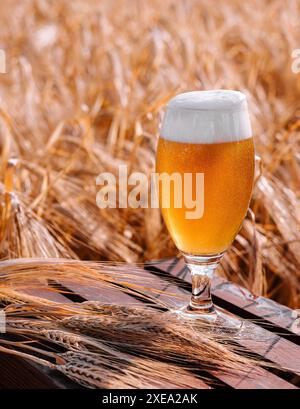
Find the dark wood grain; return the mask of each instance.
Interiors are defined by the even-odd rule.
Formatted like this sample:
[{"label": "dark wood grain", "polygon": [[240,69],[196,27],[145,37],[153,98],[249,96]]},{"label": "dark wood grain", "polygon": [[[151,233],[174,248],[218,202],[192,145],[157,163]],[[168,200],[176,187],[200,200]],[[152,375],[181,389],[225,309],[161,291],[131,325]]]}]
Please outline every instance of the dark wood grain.
[{"label": "dark wood grain", "polygon": [[51,371],[33,363],[17,357],[9,355],[0,354],[0,366],[1,370],[0,381],[0,389],[51,389],[74,388],[78,388],[77,384],[70,381],[65,377],[60,375],[57,371]]},{"label": "dark wood grain", "polygon": [[[153,290],[157,290],[157,297],[163,304],[168,305],[176,300],[177,306],[186,304],[189,298],[189,292],[175,285],[172,280],[166,280],[161,277],[156,276],[147,271],[141,269],[131,274],[130,278],[126,276],[126,281],[133,284],[141,284],[149,286],[149,290],[140,290],[144,295],[153,294]],[[250,368],[248,374],[241,378],[240,374],[217,374],[213,371],[210,372],[216,379],[229,386],[237,389],[254,388],[265,389],[269,388],[278,389],[295,389],[296,386],[271,372],[264,369],[258,369],[254,370]],[[240,342],[240,344],[253,352],[263,356],[267,359],[269,358],[268,354],[279,364],[286,364],[287,355],[282,353],[287,345],[280,345],[280,350],[276,349],[279,354],[278,360],[271,352],[270,347],[274,341],[274,334],[267,331],[254,324],[248,323],[248,325],[253,325],[252,331],[256,331],[262,338],[263,335],[263,341],[247,339]],[[70,285],[80,296],[88,300],[98,300],[103,301],[103,296],[96,290],[92,288],[87,289],[80,286]],[[143,303],[132,296],[125,295],[122,299],[122,304],[131,303]],[[117,293],[112,291],[110,294],[110,303],[120,303],[120,297]],[[67,282],[64,281],[62,285],[67,286]]]},{"label": "dark wood grain", "polygon": [[[46,368],[34,362],[11,355],[0,353],[0,389],[79,389],[80,386],[61,373],[57,371]],[[70,301],[64,296],[53,289],[49,288],[49,290],[45,289],[35,289],[23,291],[27,294],[40,297],[52,301],[62,303],[69,303]],[[5,334],[0,334],[4,337],[5,337]]]},{"label": "dark wood grain", "polygon": [[[289,338],[294,343],[300,344],[300,317],[298,312],[264,297],[256,297],[246,289],[240,286],[228,281],[221,277],[215,276],[213,280],[212,288],[212,292],[217,304],[222,307],[244,318],[255,319],[260,319],[260,325],[269,326],[269,329],[278,332],[281,330],[281,336]],[[181,282],[191,283],[190,274],[182,258],[178,257],[162,260],[155,262],[150,262],[146,264],[146,268],[153,271],[157,270],[161,273],[171,276],[179,278]]]},{"label": "dark wood grain", "polygon": [[[237,341],[241,347],[248,351],[275,363],[280,367],[290,369],[290,373],[271,369],[259,369],[249,368],[249,373],[241,377],[238,373],[224,374],[217,373],[212,370],[208,374],[211,379],[219,382],[220,387],[229,387],[239,389],[259,388],[264,389],[296,389],[299,381],[300,367],[300,354],[298,324],[298,318],[294,311],[262,297],[255,297],[246,290],[219,277],[215,277],[213,284],[213,294],[215,303],[228,311],[246,319],[245,324],[249,335]],[[141,305],[145,300],[149,304],[154,293],[162,308],[177,308],[187,303],[190,293],[190,275],[181,259],[174,258],[145,264],[145,269],[135,267],[130,277],[126,276],[126,282],[133,284],[133,290],[127,294],[115,289],[108,288],[100,292],[94,288],[86,286],[78,286],[64,280],[58,283],[49,283],[49,289],[27,291],[31,294],[56,302],[81,302],[87,300],[96,300],[105,303],[134,304]],[[34,363],[16,357],[0,354],[0,361],[1,374],[0,379],[0,388],[75,388],[79,386],[57,372],[45,369]],[[203,382],[201,385],[204,389],[210,387]],[[57,288],[64,290],[63,294],[58,293]],[[256,320],[252,323],[249,319]]]},{"label": "dark wood grain", "polygon": [[[283,337],[281,332],[291,325],[276,318],[271,312],[277,311],[280,316],[281,310],[286,316],[289,309],[289,316],[292,316],[293,311],[286,307],[280,305],[274,301],[268,302],[262,297],[256,297],[255,309],[252,305],[252,314],[250,318],[255,319],[254,323],[246,319],[244,324],[247,335],[237,341],[242,346],[264,358],[273,362],[286,369],[287,368],[297,376],[293,380],[298,386],[300,382],[300,347],[297,342],[292,342],[298,339],[298,335],[292,336],[287,336],[285,331]],[[160,281],[165,279],[168,284],[165,288],[165,292],[174,292],[178,287],[178,291],[186,295],[186,302],[188,302],[191,289],[191,281],[189,273],[181,259],[165,260],[161,262],[149,263],[146,266],[147,270],[153,273],[158,272]],[[216,276],[213,285],[213,293],[218,295],[214,300],[217,306],[224,307],[224,303],[219,302],[225,299],[228,304],[227,310],[240,316],[245,318],[245,314],[238,314],[241,308],[243,312],[244,310],[241,305],[248,307],[244,297],[250,298],[250,294],[247,290],[228,282]],[[262,325],[266,318],[271,317],[277,323],[269,322],[267,326]],[[239,311],[235,308],[239,303]]]}]

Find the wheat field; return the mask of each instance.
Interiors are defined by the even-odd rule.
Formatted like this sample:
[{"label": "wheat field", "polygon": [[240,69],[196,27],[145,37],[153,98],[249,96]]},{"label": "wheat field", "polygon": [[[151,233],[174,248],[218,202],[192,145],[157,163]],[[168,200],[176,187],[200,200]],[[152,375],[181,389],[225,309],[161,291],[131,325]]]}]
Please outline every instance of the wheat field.
[{"label": "wheat field", "polygon": [[266,0],[241,1],[151,0],[77,0],[71,1],[31,0],[11,1],[0,4],[0,45],[6,52],[7,72],[0,75],[0,187],[1,217],[0,256],[2,260],[14,258],[61,258],[136,263],[178,254],[165,228],[158,209],[99,209],[96,204],[96,176],[103,171],[116,173],[119,164],[128,164],[130,169],[145,172],[149,177],[155,166],[155,152],[160,123],[166,101],[180,91],[226,88],[240,90],[247,94],[257,153],[261,158],[261,169],[255,185],[251,208],[239,234],[225,258],[219,273],[253,291],[295,308],[300,307],[300,209],[299,204],[300,182],[300,121],[300,75],[292,72],[292,51],[299,47],[298,24],[300,17],[300,1]]}]

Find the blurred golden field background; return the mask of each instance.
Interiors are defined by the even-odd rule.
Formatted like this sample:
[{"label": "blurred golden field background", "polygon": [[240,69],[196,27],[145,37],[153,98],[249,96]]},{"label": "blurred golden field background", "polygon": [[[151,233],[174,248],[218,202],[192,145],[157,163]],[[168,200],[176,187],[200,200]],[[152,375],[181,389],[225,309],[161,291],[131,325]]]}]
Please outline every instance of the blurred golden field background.
[{"label": "blurred golden field background", "polygon": [[91,260],[108,260],[136,263],[177,254],[165,228],[158,209],[99,209],[96,204],[96,177],[102,171],[117,172],[119,164],[129,164],[131,171],[143,171],[150,175],[155,165],[155,152],[159,126],[164,106],[169,98],[181,91],[226,88],[240,90],[247,94],[257,152],[262,160],[249,212],[240,233],[223,261],[220,273],[260,295],[265,295],[294,308],[300,307],[300,102],[300,75],[292,72],[292,51],[300,46],[299,28],[300,2],[277,0],[230,1],[186,0],[76,0],[72,1],[30,0],[17,1],[11,0],[0,4],[0,47],[6,51],[7,74],[0,74],[0,200],[1,204],[0,257],[4,259],[21,257],[50,258],[58,257]]}]

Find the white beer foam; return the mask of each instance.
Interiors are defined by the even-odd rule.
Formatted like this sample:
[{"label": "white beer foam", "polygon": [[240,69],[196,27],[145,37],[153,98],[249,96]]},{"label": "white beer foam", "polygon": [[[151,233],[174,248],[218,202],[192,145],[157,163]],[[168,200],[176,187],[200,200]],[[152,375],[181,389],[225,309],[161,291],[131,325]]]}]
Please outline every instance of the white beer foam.
[{"label": "white beer foam", "polygon": [[161,132],[161,136],[165,139],[176,142],[189,143],[210,144],[237,141],[250,138],[252,135],[251,126],[248,112],[246,95],[238,91],[226,90],[213,90],[211,91],[196,91],[183,93],[176,96],[169,101],[162,125]]}]

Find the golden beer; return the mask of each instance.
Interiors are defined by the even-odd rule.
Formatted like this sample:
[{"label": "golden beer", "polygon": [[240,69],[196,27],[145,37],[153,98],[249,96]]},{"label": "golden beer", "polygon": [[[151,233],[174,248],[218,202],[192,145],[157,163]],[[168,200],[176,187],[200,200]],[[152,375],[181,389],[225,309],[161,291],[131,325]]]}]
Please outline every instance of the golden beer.
[{"label": "golden beer", "polygon": [[[243,139],[239,141],[207,144],[197,143],[184,143],[160,138],[157,151],[157,173],[165,172],[170,175],[176,172],[180,173],[184,181],[184,173],[204,173],[204,209],[203,216],[198,219],[186,219],[187,209],[184,204],[181,208],[175,208],[173,197],[175,190],[172,184],[170,188],[171,199],[169,208],[161,208],[166,225],[178,249],[185,253],[197,255],[205,255],[222,253],[227,249],[234,239],[246,214],[251,195],[254,173],[254,147],[252,138]],[[192,185],[193,197],[196,190],[196,178],[192,178]],[[159,191],[161,196],[163,187],[161,184]],[[182,195],[185,193],[182,185]]]},{"label": "golden beer", "polygon": [[189,305],[178,309],[177,312],[187,318],[192,319],[204,318],[231,331],[239,331],[243,324],[238,320],[226,316],[214,307],[211,296],[211,281],[215,270],[218,266],[223,255],[234,239],[246,214],[251,195],[254,175],[254,147],[246,97],[242,92],[230,90],[212,90],[210,91],[196,91],[179,94],[169,101],[162,125],[157,151],[157,168],[160,205],[163,217],[169,232],[182,255],[191,274],[192,284],[192,294]]}]

